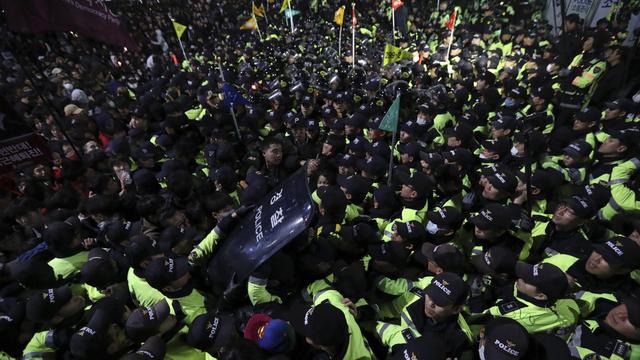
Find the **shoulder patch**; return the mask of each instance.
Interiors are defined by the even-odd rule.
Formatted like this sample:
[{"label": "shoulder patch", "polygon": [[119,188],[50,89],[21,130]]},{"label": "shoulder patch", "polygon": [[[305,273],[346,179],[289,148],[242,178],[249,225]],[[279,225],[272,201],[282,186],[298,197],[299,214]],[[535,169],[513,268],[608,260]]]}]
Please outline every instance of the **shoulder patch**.
[{"label": "shoulder patch", "polygon": [[619,340],[618,340],[615,345],[614,349],[613,350],[613,354],[617,355],[623,358],[623,359],[627,359],[628,357],[627,356],[629,352],[631,349],[630,345],[626,343]]},{"label": "shoulder patch", "polygon": [[407,328],[401,331],[403,337],[407,343],[415,338],[414,334],[413,334],[409,328]]},{"label": "shoulder patch", "polygon": [[414,294],[419,296],[420,297],[424,297],[425,293],[424,290],[418,287],[414,287],[409,290],[409,291]]},{"label": "shoulder patch", "polygon": [[513,300],[515,301],[509,301],[498,305],[499,310],[502,315],[506,314],[522,308],[526,307],[526,305],[520,302]]}]

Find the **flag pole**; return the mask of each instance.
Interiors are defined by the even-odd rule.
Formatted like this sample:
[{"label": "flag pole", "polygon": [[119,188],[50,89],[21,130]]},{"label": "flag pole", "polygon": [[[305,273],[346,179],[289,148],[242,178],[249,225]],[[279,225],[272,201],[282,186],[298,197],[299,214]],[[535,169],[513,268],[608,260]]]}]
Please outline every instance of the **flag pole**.
[{"label": "flag pole", "polygon": [[554,36],[557,36],[558,34],[558,28],[557,17],[556,4],[555,0],[553,0],[553,13],[554,23],[553,32]]},{"label": "flag pole", "polygon": [[356,26],[354,22],[355,16],[355,3],[352,3],[352,69],[355,69],[356,58],[355,49],[355,28]]},{"label": "flag pole", "polygon": [[[240,141],[242,141],[242,137],[239,129],[235,112],[234,108],[234,104],[231,104],[230,108],[229,106],[230,112],[232,117],[235,130]],[[224,84],[226,82],[220,61],[218,61],[220,76]]]},{"label": "flag pole", "polygon": [[338,57],[340,58],[341,56],[341,44],[342,36],[343,24],[340,24],[339,35],[338,53]]},{"label": "flag pole", "polygon": [[184,57],[187,60],[189,60],[187,56],[184,48],[180,38],[178,38],[180,47]]},{"label": "flag pole", "polygon": [[269,24],[267,14],[268,5],[267,0],[265,0],[264,3],[264,7],[265,11],[264,12],[264,16],[267,27],[267,34],[269,33],[268,28]]},{"label": "flag pole", "polygon": [[291,7],[291,2],[290,0],[286,0],[289,12],[290,17],[291,29],[291,33],[294,33],[295,31],[293,15]]},{"label": "flag pole", "polygon": [[447,54],[446,58],[447,64],[449,61],[450,49],[451,49],[453,38],[453,30],[452,28],[451,32],[448,46],[446,55]]},{"label": "flag pole", "polygon": [[262,35],[260,31],[258,22],[256,18],[254,10],[255,8],[255,4],[252,0],[252,17],[256,25],[256,29],[259,35],[259,37],[261,41],[263,40]]},{"label": "flag pole", "polygon": [[395,47],[395,10],[393,6],[393,1],[392,4],[392,38],[393,38],[392,42]]},{"label": "flag pole", "polygon": [[388,177],[387,184],[389,186],[391,185],[392,177],[394,153],[395,145],[396,141],[397,127],[397,123],[396,126],[392,134],[391,151],[389,159]]}]

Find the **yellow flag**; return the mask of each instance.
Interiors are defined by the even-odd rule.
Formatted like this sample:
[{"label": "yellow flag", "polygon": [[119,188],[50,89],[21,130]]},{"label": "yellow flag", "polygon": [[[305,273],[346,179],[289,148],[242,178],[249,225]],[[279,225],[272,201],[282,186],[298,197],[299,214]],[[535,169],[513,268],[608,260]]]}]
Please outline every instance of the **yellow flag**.
[{"label": "yellow flag", "polygon": [[399,61],[405,59],[413,59],[413,54],[399,47],[396,47],[386,43],[384,51],[383,66],[391,63]]},{"label": "yellow flag", "polygon": [[256,7],[255,4],[256,3],[252,3],[252,11],[255,17],[264,17],[265,15],[265,10],[263,5],[259,6],[261,7]]},{"label": "yellow flag", "polygon": [[172,21],[173,25],[174,28],[178,38],[180,39],[187,27],[175,21]]},{"label": "yellow flag", "polygon": [[345,6],[342,6],[336,10],[334,16],[334,22],[339,25],[342,25],[344,16]]},{"label": "yellow flag", "polygon": [[288,7],[289,5],[289,0],[284,0],[280,9],[279,12],[280,13],[284,12]]},{"label": "yellow flag", "polygon": [[242,25],[241,24],[240,30],[253,30],[257,28],[257,26],[256,19],[253,17],[249,19]]}]

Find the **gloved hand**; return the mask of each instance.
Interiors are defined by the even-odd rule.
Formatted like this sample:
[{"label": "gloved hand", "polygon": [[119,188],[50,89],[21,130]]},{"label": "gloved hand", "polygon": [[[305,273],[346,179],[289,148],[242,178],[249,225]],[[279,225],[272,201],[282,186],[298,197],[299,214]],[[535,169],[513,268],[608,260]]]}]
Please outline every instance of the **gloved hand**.
[{"label": "gloved hand", "polygon": [[221,237],[225,235],[232,230],[233,226],[235,225],[236,219],[233,215],[236,213],[232,213],[227,215],[223,218],[223,219],[219,221],[214,229],[215,232]]},{"label": "gloved hand", "polygon": [[195,250],[193,250],[189,253],[188,258],[188,260],[189,264],[193,266],[197,266],[201,264],[201,261],[202,259]]},{"label": "gloved hand", "polygon": [[257,206],[255,205],[242,205],[236,209],[232,214],[233,215],[238,218],[241,218],[252,210]]},{"label": "gloved hand", "polygon": [[247,205],[249,206],[242,205],[231,213],[227,215],[220,221],[218,223],[214,229],[218,235],[222,237],[230,232],[234,227],[238,219],[245,215],[247,213],[251,211],[256,205]]}]

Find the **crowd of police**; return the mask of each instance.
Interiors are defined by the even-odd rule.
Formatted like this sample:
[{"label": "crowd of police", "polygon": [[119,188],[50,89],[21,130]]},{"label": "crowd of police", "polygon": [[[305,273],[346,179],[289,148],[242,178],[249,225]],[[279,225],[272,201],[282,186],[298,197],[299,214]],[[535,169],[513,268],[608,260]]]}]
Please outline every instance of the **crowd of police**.
[{"label": "crowd of police", "polygon": [[[115,48],[72,33],[18,34],[4,28],[0,86],[18,114],[47,140],[52,160],[16,171],[12,184],[0,190],[0,280],[0,348],[2,358],[43,359],[435,359],[640,359],[640,178],[638,69],[633,66],[637,33],[626,24],[640,9],[628,0],[592,28],[575,14],[565,14],[558,36],[546,20],[541,2],[465,1],[407,1],[397,10],[394,37],[388,1],[356,1],[355,54],[351,47],[350,11],[345,13],[343,49],[337,50],[339,27],[333,20],[338,1],[295,1],[294,30],[278,10],[281,4],[265,1],[266,17],[256,17],[262,33],[238,30],[250,14],[251,5],[240,1],[108,2],[126,20],[142,51]],[[276,186],[300,168],[306,169],[316,214],[310,227],[243,279],[235,277],[221,287],[206,266],[237,223]],[[396,96],[401,96],[396,138],[379,126]],[[415,57],[382,66],[384,43],[394,43]],[[225,82],[248,101],[229,108],[224,101]],[[168,18],[186,25],[183,55]],[[453,10],[457,12],[453,36],[449,25]]]}]

